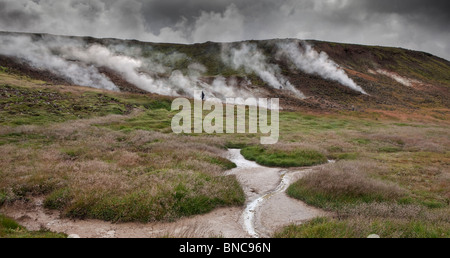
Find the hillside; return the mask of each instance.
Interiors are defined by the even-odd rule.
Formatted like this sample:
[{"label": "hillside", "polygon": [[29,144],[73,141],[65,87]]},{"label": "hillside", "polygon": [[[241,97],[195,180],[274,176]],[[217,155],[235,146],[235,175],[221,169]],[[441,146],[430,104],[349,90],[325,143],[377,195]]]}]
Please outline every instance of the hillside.
[{"label": "hillside", "polygon": [[409,113],[422,109],[434,117],[440,117],[450,105],[450,62],[426,53],[395,48],[355,45],[313,41],[302,41],[291,39],[226,43],[208,43],[190,45],[151,43],[111,39],[80,38],[33,34],[0,33],[0,39],[3,43],[0,52],[0,66],[11,73],[20,74],[52,84],[89,86],[138,93],[149,92],[162,95],[198,97],[193,95],[193,89],[202,89],[210,97],[214,96],[223,99],[227,97],[279,97],[284,109],[308,109],[328,111],[339,110],[402,110]]},{"label": "hillside", "polygon": [[[402,49],[292,40],[251,41],[226,44],[208,43],[193,45],[160,44],[118,40],[0,33],[0,237],[63,237],[74,234],[84,237],[294,237],[366,237],[373,233],[385,238],[430,238],[450,236],[450,197],[449,62],[429,54]],[[201,89],[210,97],[280,97],[284,110],[280,111],[280,138],[278,144],[267,146],[259,144],[262,134],[173,134],[170,122],[177,112],[169,110],[175,96],[193,97],[192,89]]]}]

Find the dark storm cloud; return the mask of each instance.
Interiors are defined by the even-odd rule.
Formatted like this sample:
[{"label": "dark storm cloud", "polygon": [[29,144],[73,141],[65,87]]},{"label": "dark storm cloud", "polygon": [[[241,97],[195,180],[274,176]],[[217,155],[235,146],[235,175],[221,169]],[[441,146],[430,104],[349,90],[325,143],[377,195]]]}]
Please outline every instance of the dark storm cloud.
[{"label": "dark storm cloud", "polygon": [[365,0],[366,9],[376,13],[396,13],[412,20],[428,23],[439,28],[446,29],[448,30],[448,26],[450,23],[450,1],[446,0],[433,0],[429,1],[417,0],[381,0],[375,1]]},{"label": "dark storm cloud", "polygon": [[26,28],[27,27],[34,23],[38,22],[40,16],[32,12],[28,12],[18,8],[12,8],[8,5],[7,1],[0,1],[0,24],[4,25],[5,26],[18,26]]},{"label": "dark storm cloud", "polygon": [[262,0],[197,0],[193,1],[179,0],[58,0],[0,0],[0,30],[43,32],[58,34],[85,35],[101,37],[133,38],[141,40],[188,43],[208,41],[229,41],[253,39],[282,38],[290,38],[313,39],[364,44],[398,46],[426,51],[450,59],[450,31],[447,26],[450,22],[450,1],[446,0],[285,0],[278,1]]}]

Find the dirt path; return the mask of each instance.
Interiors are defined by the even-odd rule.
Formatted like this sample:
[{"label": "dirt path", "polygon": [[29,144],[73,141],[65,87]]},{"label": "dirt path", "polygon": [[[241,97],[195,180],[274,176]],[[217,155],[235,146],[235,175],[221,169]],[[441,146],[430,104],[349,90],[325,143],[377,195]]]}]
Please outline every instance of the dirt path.
[{"label": "dirt path", "polygon": [[83,238],[142,238],[175,237],[197,238],[208,237],[242,238],[247,237],[269,237],[276,230],[285,225],[292,223],[300,223],[315,217],[328,215],[322,211],[310,207],[301,202],[288,197],[284,192],[290,184],[312,170],[312,168],[307,169],[287,170],[263,167],[253,162],[248,161],[240,154],[240,150],[230,150],[227,157],[237,164],[237,168],[227,172],[228,175],[236,175],[244,190],[248,200],[244,208],[237,207],[217,209],[210,213],[183,219],[173,223],[123,223],[117,224],[96,220],[79,220],[61,219],[59,212],[43,209],[43,199],[35,199],[31,202],[26,203],[16,202],[15,204],[2,207],[0,212],[15,219],[30,230],[38,230],[42,228],[46,228],[56,232],[63,232],[69,235],[77,235]]}]

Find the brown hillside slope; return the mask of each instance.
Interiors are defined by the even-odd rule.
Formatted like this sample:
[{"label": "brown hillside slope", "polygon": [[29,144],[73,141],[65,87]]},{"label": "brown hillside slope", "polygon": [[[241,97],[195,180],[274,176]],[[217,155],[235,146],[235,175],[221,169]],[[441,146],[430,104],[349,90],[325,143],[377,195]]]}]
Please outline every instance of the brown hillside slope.
[{"label": "brown hillside slope", "polygon": [[[144,58],[156,52],[166,55],[177,53],[183,54],[186,58],[180,62],[163,64],[173,70],[185,71],[191,63],[199,63],[205,66],[207,70],[203,81],[211,81],[218,76],[223,76],[228,80],[250,78],[253,84],[250,88],[257,89],[257,93],[272,97],[280,97],[283,109],[309,109],[322,111],[357,110],[361,111],[380,110],[387,113],[393,110],[401,110],[407,113],[417,113],[418,110],[422,110],[434,117],[441,117],[446,115],[450,106],[450,62],[441,58],[425,53],[397,48],[345,44],[315,41],[307,41],[317,52],[324,52],[346,72],[349,76],[370,95],[363,95],[348,88],[335,81],[323,79],[318,75],[305,73],[297,69],[292,69],[292,64],[277,55],[277,43],[284,42],[297,42],[301,48],[302,42],[290,39],[280,40],[254,41],[231,43],[237,45],[245,43],[250,44],[256,44],[263,52],[270,63],[278,65],[281,69],[283,74],[293,85],[304,93],[307,98],[303,100],[294,97],[288,92],[271,88],[254,74],[248,74],[241,70],[237,71],[226,66],[221,58],[223,44],[210,42],[191,45],[152,43],[111,39],[77,38],[83,40],[88,44],[99,44],[107,46],[120,44],[127,47],[140,49]],[[8,56],[0,56],[0,66],[6,68],[9,72],[23,75],[36,79],[45,81],[51,84],[68,85],[73,84],[66,78],[56,75],[50,71],[43,71],[31,66],[24,61]],[[123,92],[144,93],[143,91],[113,71],[104,67],[98,67],[100,72],[111,79]],[[33,38],[54,37],[50,35],[32,34]],[[0,35],[17,35],[9,33],[0,33]],[[169,74],[159,74],[164,77]]]}]

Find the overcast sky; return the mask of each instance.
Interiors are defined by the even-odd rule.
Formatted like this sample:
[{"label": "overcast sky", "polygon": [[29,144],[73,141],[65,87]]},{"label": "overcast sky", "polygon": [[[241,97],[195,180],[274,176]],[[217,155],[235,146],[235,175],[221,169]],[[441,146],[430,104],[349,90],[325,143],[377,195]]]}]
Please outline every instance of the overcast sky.
[{"label": "overcast sky", "polygon": [[158,42],[194,43],[209,41],[221,42],[254,39],[289,38],[310,39],[376,45],[396,46],[429,52],[450,60],[450,0],[281,0],[275,1],[261,0],[42,0],[0,0],[0,31],[43,32],[53,34],[119,38]]}]

